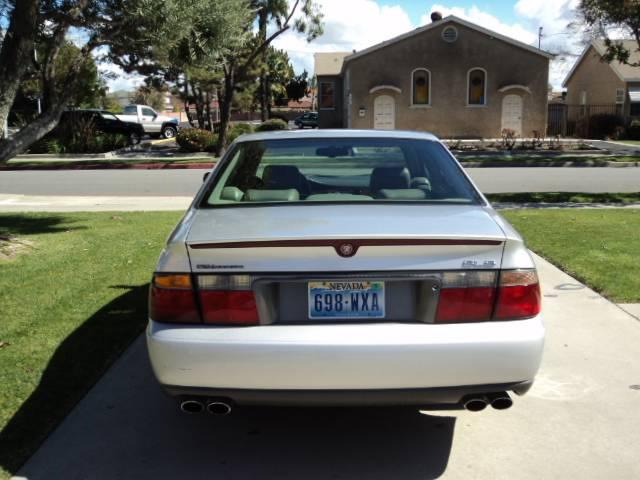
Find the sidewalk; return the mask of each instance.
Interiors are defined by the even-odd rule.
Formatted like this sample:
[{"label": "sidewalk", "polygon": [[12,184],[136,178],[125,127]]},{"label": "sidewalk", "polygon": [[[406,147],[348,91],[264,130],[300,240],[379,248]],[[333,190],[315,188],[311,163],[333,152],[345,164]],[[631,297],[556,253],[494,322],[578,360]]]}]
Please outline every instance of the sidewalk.
[{"label": "sidewalk", "polygon": [[0,194],[0,212],[38,212],[42,211],[55,212],[102,211],[179,211],[186,210],[194,197],[148,196],[133,197],[111,196],[36,196],[9,194]]}]

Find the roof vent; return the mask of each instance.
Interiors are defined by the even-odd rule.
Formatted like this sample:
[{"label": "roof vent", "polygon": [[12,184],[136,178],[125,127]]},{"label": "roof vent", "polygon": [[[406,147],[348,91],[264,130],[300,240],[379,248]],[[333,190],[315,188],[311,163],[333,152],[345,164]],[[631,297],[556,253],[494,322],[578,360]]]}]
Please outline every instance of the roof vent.
[{"label": "roof vent", "polygon": [[452,43],[456,41],[458,37],[458,32],[456,28],[452,26],[448,26],[442,30],[442,39],[448,43]]}]

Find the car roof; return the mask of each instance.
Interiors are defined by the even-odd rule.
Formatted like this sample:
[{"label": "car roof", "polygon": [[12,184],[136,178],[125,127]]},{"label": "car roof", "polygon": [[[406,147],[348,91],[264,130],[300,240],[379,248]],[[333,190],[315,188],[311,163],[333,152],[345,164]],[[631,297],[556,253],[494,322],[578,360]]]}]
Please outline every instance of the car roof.
[{"label": "car roof", "polygon": [[235,141],[239,143],[244,142],[283,139],[318,138],[367,138],[376,139],[380,138],[395,139],[412,139],[421,140],[438,141],[437,137],[431,133],[425,132],[393,130],[365,130],[343,129],[319,129],[317,130],[296,130],[276,131],[262,132],[242,135]]}]

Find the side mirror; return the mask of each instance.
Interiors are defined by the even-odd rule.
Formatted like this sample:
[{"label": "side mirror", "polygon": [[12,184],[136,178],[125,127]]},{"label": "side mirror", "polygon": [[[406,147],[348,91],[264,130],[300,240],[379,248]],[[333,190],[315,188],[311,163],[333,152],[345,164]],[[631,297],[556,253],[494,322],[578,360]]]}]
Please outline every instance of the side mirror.
[{"label": "side mirror", "polygon": [[206,181],[210,173],[211,172],[206,172],[205,174],[204,172],[203,179],[203,183]]}]

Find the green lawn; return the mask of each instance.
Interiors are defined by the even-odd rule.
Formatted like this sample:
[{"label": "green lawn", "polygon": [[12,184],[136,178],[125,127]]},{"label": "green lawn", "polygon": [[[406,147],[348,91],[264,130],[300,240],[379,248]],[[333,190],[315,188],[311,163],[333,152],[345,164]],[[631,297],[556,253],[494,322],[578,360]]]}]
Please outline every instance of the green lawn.
[{"label": "green lawn", "polygon": [[494,166],[524,165],[525,166],[562,166],[570,163],[581,166],[603,166],[610,162],[630,162],[635,163],[640,162],[640,156],[611,156],[599,154],[587,155],[550,155],[546,156],[542,153],[533,155],[515,152],[511,155],[486,155],[462,154],[457,156],[458,160],[463,164],[472,162]]},{"label": "green lawn", "polygon": [[[16,470],[105,370],[143,329],[146,321],[147,284],[164,242],[180,215],[174,212],[159,213],[0,214],[0,430],[0,478],[7,477]],[[6,243],[7,232],[32,244]],[[14,259],[3,258],[12,254],[12,246],[22,250]]]},{"label": "green lawn", "polygon": [[553,263],[612,300],[621,303],[640,302],[640,274],[638,274],[638,263],[640,259],[640,209],[619,210],[615,209],[587,209],[581,210],[559,209],[557,210],[510,210],[501,212],[520,232],[525,238],[530,248]]},{"label": "green lawn", "polygon": [[501,193],[487,194],[486,197],[492,202],[536,203],[596,203],[627,204],[640,202],[640,192],[618,193],[599,193],[577,192],[523,192],[521,193]]}]

